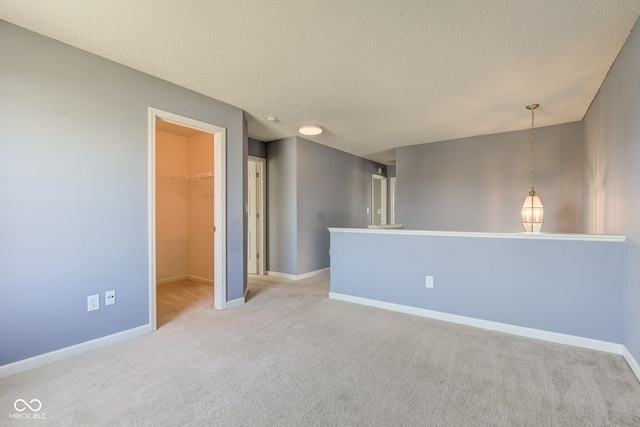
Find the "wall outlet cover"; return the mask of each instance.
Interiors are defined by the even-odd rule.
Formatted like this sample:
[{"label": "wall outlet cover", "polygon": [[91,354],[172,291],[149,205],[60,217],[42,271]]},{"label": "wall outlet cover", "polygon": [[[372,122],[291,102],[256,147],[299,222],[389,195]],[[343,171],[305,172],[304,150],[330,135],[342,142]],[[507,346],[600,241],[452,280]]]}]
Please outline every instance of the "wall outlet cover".
[{"label": "wall outlet cover", "polygon": [[98,310],[100,307],[99,293],[94,295],[91,295],[87,297],[87,310],[88,312]]},{"label": "wall outlet cover", "polygon": [[110,290],[112,291],[106,291],[105,294],[105,306],[115,304],[116,301],[115,296],[115,290]]},{"label": "wall outlet cover", "polygon": [[433,276],[426,276],[426,288],[433,288],[434,286],[434,280]]}]

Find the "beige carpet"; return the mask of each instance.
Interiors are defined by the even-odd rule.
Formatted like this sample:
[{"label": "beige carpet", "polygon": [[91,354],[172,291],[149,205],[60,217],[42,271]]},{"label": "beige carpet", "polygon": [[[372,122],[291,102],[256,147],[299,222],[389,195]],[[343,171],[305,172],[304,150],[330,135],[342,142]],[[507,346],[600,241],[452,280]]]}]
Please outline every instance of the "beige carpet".
[{"label": "beige carpet", "polygon": [[[640,384],[622,357],[491,332],[328,299],[328,274],[318,278],[292,283],[278,278],[252,279],[247,305],[222,312],[213,310],[211,298],[190,306],[151,334],[0,380],[0,425],[87,425],[330,426],[640,426]],[[40,400],[47,420],[15,420],[8,417],[17,398]]]}]

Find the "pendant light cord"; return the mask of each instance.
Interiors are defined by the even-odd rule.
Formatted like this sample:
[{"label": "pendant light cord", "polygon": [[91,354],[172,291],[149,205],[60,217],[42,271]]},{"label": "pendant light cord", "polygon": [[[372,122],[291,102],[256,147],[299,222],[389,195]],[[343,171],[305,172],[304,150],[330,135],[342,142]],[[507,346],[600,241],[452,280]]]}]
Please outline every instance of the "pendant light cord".
[{"label": "pendant light cord", "polygon": [[534,140],[535,142],[534,133],[534,110],[539,107],[539,104],[532,104],[525,107],[531,111],[531,190],[530,195],[533,196],[535,195],[534,184],[534,169],[535,165],[534,160]]},{"label": "pendant light cord", "polygon": [[532,195],[535,195],[534,186],[534,140],[535,142],[534,135],[534,109],[536,108],[531,108],[531,112],[532,116],[531,121],[531,172],[531,189]]}]

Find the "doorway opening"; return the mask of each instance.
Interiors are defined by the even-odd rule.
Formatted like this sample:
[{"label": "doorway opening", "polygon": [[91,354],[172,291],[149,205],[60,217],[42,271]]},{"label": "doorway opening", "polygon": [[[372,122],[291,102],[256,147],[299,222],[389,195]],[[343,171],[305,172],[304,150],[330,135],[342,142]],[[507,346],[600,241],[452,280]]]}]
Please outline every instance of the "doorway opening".
[{"label": "doorway opening", "polygon": [[149,321],[154,331],[157,327],[157,305],[156,284],[185,278],[213,285],[213,300],[215,309],[226,309],[226,196],[225,192],[226,162],[225,157],[226,133],[224,128],[157,109],[149,108],[149,296]]},{"label": "doorway opening", "polygon": [[249,156],[248,161],[248,216],[247,239],[247,273],[254,275],[264,275],[266,267],[266,242],[265,233],[266,217],[265,208],[266,202],[265,198],[266,192],[266,163],[265,159],[257,157]]},{"label": "doorway opening", "polygon": [[387,225],[387,178],[380,175],[372,174],[372,194],[371,198],[372,208],[372,213],[371,217],[372,221],[372,225]]}]

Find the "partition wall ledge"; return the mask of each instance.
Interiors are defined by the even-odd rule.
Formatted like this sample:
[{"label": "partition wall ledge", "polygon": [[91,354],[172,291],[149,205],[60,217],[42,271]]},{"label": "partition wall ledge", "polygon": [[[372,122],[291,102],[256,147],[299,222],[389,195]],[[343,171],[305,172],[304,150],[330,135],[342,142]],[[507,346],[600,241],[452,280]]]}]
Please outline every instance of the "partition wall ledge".
[{"label": "partition wall ledge", "polygon": [[331,233],[354,233],[371,234],[432,236],[486,238],[511,239],[546,240],[587,241],[612,242],[625,242],[627,236],[621,235],[578,234],[565,233],[530,233],[476,232],[452,231],[417,230],[403,229],[380,229],[358,228],[328,228]]}]

